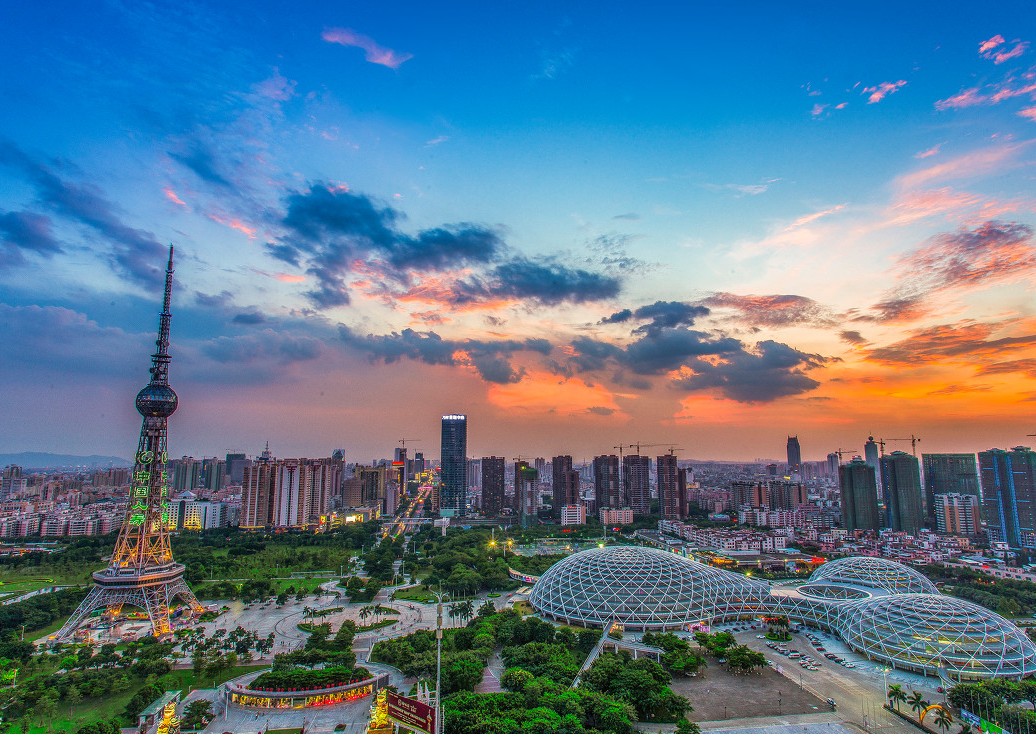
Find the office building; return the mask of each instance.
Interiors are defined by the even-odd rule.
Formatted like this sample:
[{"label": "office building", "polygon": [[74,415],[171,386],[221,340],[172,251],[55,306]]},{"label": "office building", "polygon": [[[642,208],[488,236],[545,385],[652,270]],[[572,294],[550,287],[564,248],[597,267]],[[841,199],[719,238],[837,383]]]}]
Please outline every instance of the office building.
[{"label": "office building", "polygon": [[731,485],[731,500],[733,508],[736,511],[744,507],[750,507],[756,509],[766,509],[766,491],[763,482],[743,481],[734,481]]},{"label": "office building", "polygon": [[606,526],[615,526],[633,524],[633,511],[629,508],[603,508],[598,511],[601,522]]},{"label": "office building", "polygon": [[922,454],[923,479],[924,483],[925,515],[931,527],[935,521],[935,495],[954,493],[974,496],[980,501],[977,460],[975,454],[950,453],[948,454]]},{"label": "office building", "polygon": [[650,513],[650,457],[635,455],[624,456],[622,461],[624,492],[628,505],[635,514],[645,515]]},{"label": "office building", "polygon": [[561,526],[576,525],[582,525],[586,523],[586,508],[581,504],[562,507],[560,522]]},{"label": "office building", "polygon": [[444,516],[461,516],[465,514],[467,488],[466,479],[467,459],[466,455],[467,443],[467,422],[466,415],[451,414],[442,416],[440,486],[439,497],[439,513]]},{"label": "office building", "polygon": [[516,509],[520,517],[520,521],[523,526],[536,525],[538,521],[539,492],[538,487],[539,479],[537,470],[526,461],[517,461],[514,466],[515,497]]},{"label": "office building", "polygon": [[789,473],[796,473],[800,472],[802,467],[801,448],[797,435],[787,437],[787,460]]},{"label": "office building", "polygon": [[501,515],[504,507],[505,469],[505,457],[490,456],[481,458],[482,506],[482,514],[489,518]]},{"label": "office building", "polygon": [[594,480],[596,506],[598,510],[606,508],[618,508],[624,505],[622,496],[619,469],[619,458],[614,455],[595,456],[592,464]]},{"label": "office building", "polygon": [[934,495],[934,504],[936,523],[936,530],[939,534],[969,536],[977,536],[981,531],[981,525],[979,517],[979,499],[976,495],[953,493],[941,493]]},{"label": "office building", "polygon": [[850,532],[858,530],[872,531],[877,534],[880,530],[880,519],[877,502],[876,470],[872,466],[859,457],[855,457],[848,463],[839,467],[839,475],[841,497],[842,523],[844,528]]},{"label": "office building", "polygon": [[1009,451],[993,449],[978,454],[978,460],[982,491],[982,513],[991,542],[1003,542],[1016,549],[1036,549],[1036,454],[1030,448],[1018,446]]},{"label": "office building", "polygon": [[681,518],[680,509],[680,493],[677,462],[675,454],[662,454],[656,458],[656,472],[659,506],[659,511],[665,520],[677,520]]},{"label": "office building", "polygon": [[922,493],[919,464],[917,458],[903,451],[895,451],[880,458],[880,472],[883,500],[885,507],[885,526],[896,532],[902,532],[915,537],[923,526]]}]

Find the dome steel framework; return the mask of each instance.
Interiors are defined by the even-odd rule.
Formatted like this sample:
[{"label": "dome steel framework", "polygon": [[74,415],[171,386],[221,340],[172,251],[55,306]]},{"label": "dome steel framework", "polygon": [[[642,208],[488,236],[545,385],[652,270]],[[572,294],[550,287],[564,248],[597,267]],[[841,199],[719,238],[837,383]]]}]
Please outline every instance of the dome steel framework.
[{"label": "dome steel framework", "polygon": [[934,584],[913,569],[883,558],[853,557],[830,562],[813,573],[807,585],[769,585],[665,551],[639,547],[613,546],[577,553],[554,564],[534,585],[529,599],[539,613],[568,624],[602,626],[614,620],[634,629],[675,629],[751,616],[778,615],[831,632],[868,658],[921,673],[961,679],[1000,677],[1020,678],[1036,673],[1036,645],[1014,624],[981,606],[939,593]]},{"label": "dome steel framework", "polygon": [[852,603],[841,608],[836,624],[840,636],[852,647],[871,656],[926,674],[952,673],[957,678],[1021,677],[1036,670],[1036,645],[1014,624],[974,603],[940,594],[904,594],[881,597]]},{"label": "dome steel framework", "polygon": [[669,552],[646,548],[621,546],[582,551],[560,561],[549,569],[536,583],[529,600],[541,613],[568,624],[603,625],[613,619],[632,629],[670,629],[697,623],[709,623],[715,620],[755,614],[768,592],[766,585],[752,581],[743,576],[711,567]]},{"label": "dome steel framework", "polygon": [[810,577],[811,582],[823,581],[829,583],[837,582],[852,585],[885,590],[891,593],[908,593],[939,594],[938,590],[934,583],[915,570],[904,565],[884,558],[856,556],[831,561],[817,568]]}]

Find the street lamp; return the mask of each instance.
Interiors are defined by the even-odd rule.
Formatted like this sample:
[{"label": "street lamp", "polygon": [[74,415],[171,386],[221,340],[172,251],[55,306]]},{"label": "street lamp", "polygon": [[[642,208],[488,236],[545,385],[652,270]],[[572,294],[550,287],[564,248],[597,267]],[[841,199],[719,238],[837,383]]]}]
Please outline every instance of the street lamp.
[{"label": "street lamp", "polygon": [[448,597],[448,593],[441,592],[431,592],[437,601],[436,614],[437,612],[436,631],[437,651],[436,674],[436,731],[442,731],[441,710],[441,646],[443,634],[443,599]]}]

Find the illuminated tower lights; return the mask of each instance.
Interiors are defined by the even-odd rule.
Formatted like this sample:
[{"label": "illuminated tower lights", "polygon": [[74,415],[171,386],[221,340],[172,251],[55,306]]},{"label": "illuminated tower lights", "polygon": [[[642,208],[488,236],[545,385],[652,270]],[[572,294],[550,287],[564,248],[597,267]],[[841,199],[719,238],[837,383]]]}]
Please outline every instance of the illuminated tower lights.
[{"label": "illuminated tower lights", "polygon": [[167,419],[177,409],[178,397],[168,384],[170,309],[173,269],[173,249],[171,245],[166,273],[163,307],[160,317],[156,353],[152,355],[151,380],[137,395],[135,405],[143,419],[133,472],[129,507],[107,568],[93,573],[94,586],[75,612],[51,640],[64,641],[71,639],[79,624],[95,610],[104,609],[107,619],[114,619],[126,603],[146,610],[156,637],[165,638],[171,634],[169,615],[170,602],[179,595],[196,614],[204,609],[183,579],[185,567],[173,561],[169,533],[170,509],[169,501],[170,479],[167,469]]}]

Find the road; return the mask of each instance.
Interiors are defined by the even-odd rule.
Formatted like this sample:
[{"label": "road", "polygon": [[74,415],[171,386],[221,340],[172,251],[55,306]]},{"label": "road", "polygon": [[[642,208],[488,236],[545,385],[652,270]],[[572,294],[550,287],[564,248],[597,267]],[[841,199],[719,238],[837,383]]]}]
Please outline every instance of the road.
[{"label": "road", "polygon": [[794,660],[780,654],[766,646],[766,640],[757,639],[758,630],[733,633],[738,642],[763,653],[767,659],[780,666],[779,670],[795,684],[803,686],[819,697],[834,699],[842,719],[868,730],[881,730],[899,734],[916,734],[916,729],[883,709],[886,698],[887,685],[900,684],[908,695],[915,690],[923,693],[926,699],[936,702],[944,700],[944,696],[935,690],[939,683],[932,679],[900,671],[881,672],[882,666],[849,649],[840,639],[825,633],[817,633],[824,649],[856,664],[856,668],[848,669],[827,659],[801,634],[794,634],[788,648],[810,655],[822,664],[819,670],[811,671],[802,667]]}]

